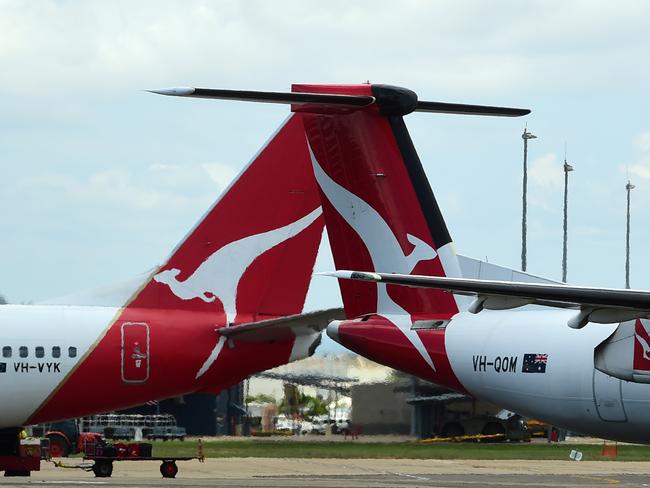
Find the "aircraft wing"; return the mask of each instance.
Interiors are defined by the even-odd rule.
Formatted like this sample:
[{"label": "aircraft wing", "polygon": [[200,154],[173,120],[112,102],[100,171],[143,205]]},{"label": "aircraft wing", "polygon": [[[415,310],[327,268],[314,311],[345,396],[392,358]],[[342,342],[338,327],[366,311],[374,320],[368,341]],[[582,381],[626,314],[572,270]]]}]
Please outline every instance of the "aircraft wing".
[{"label": "aircraft wing", "polygon": [[265,320],[222,328],[217,332],[228,339],[255,342],[264,342],[272,340],[278,340],[301,334],[307,332],[311,333],[323,330],[331,320],[342,320],[346,318],[342,308],[332,308],[330,309],[317,311],[277,318]]},{"label": "aircraft wing", "polygon": [[612,323],[650,316],[650,292],[638,290],[586,287],[561,284],[513,282],[490,280],[458,278],[351,271],[337,271],[330,273],[321,273],[341,279],[352,279],[405,286],[442,289],[457,294],[477,296],[469,308],[470,312],[477,313],[484,309],[508,309],[530,304],[535,304],[565,308],[580,308],[580,312],[568,322],[570,327],[580,328],[590,321],[600,323]]}]

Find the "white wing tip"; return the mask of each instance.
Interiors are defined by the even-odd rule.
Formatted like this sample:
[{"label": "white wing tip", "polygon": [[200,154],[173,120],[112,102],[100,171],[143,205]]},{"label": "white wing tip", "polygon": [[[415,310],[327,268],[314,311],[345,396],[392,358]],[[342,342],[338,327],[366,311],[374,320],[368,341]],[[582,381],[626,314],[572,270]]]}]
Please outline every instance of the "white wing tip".
[{"label": "white wing tip", "polygon": [[191,95],[195,92],[195,88],[191,87],[168,87],[170,88],[150,89],[145,91],[149,91],[147,92],[158,94],[170,96],[186,96]]},{"label": "white wing tip", "polygon": [[377,282],[382,280],[380,275],[376,273],[368,272],[364,272],[344,270],[338,270],[340,271],[314,273],[314,275],[319,276],[327,276],[334,277],[340,279],[347,279],[369,281]]}]

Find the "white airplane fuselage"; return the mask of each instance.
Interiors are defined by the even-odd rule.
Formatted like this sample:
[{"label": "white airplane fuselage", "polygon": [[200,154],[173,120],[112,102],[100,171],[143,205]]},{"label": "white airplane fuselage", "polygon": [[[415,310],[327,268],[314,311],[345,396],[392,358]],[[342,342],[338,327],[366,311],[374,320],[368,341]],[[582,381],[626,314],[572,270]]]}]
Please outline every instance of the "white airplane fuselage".
[{"label": "white airplane fuselage", "polygon": [[567,322],[576,311],[558,309],[542,310],[484,311],[478,314],[464,312],[456,314],[442,329],[415,328],[433,361],[432,369],[411,342],[407,340],[394,317],[378,315],[368,319],[334,322],[328,328],[328,334],[343,345],[374,360],[490,402],[520,414],[580,433],[631,442],[650,443],[650,385],[621,380],[594,368],[594,349],[613,333],[618,324],[590,324],[579,330],[568,327]]},{"label": "white airplane fuselage", "polygon": [[[567,321],[576,312],[561,310],[536,310],[532,311],[484,311],[479,314],[461,313],[454,317],[445,332],[447,352],[454,373],[469,393],[527,416],[541,419],[552,424],[582,433],[634,442],[650,442],[650,385],[621,380],[594,368],[594,349],[614,332],[618,324],[590,324],[579,330],[568,328]],[[545,372],[522,372],[525,354],[547,354]]]},{"label": "white airplane fuselage", "polygon": [[[220,341],[219,328],[224,327],[223,314],[162,309],[123,307],[40,305],[2,305],[0,312],[0,429],[95,414],[139,405],[151,400],[157,400],[199,391],[217,392],[257,372],[309,355],[313,344],[319,337],[318,331],[312,331],[301,341],[296,340],[286,331],[275,341],[234,341],[222,350],[201,375],[197,373]],[[248,320],[240,314],[244,322],[255,322],[252,317]]]},{"label": "white airplane fuselage", "polygon": [[[92,345],[109,325],[119,309],[110,307],[42,306],[5,305],[0,308],[0,390],[0,428],[24,425],[30,417],[56,389],[86,354]],[[37,358],[37,348],[42,348],[42,356],[39,349]]]}]

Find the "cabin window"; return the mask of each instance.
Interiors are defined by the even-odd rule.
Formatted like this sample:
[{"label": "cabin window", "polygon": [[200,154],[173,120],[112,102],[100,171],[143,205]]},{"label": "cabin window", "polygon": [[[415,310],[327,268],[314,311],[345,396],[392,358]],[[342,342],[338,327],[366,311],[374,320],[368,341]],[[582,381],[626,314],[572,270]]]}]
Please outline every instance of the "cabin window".
[{"label": "cabin window", "polygon": [[71,358],[75,358],[77,355],[77,348],[75,347],[69,347],[68,350],[68,356]]},{"label": "cabin window", "polygon": [[35,354],[36,358],[43,358],[44,356],[44,347],[40,346],[37,346],[35,349]]},{"label": "cabin window", "polygon": [[13,357],[12,356],[12,348],[9,346],[4,346],[2,349],[2,357],[7,358]]},{"label": "cabin window", "polygon": [[61,348],[58,346],[53,346],[52,349],[52,357],[55,358],[60,358],[61,354]]},{"label": "cabin window", "polygon": [[22,358],[26,358],[28,355],[28,348],[25,346],[20,346],[19,349],[19,356]]}]

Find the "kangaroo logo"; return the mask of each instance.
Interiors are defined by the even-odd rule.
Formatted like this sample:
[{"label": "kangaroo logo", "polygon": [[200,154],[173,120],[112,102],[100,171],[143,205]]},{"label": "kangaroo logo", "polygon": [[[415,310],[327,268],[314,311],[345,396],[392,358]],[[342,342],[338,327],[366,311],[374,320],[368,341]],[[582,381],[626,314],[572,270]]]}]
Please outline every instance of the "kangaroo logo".
[{"label": "kangaroo logo", "polygon": [[[327,198],[341,216],[354,230],[362,240],[370,255],[375,271],[390,273],[410,274],[419,262],[437,258],[437,253],[430,245],[411,234],[407,234],[407,240],[416,247],[409,254],[405,255],[398,240],[388,224],[376,210],[366,202],[332,180],[321,167],[309,145],[310,154],[317,183]],[[377,287],[377,312],[395,324],[413,345],[430,367],[435,371],[435,366],[426,348],[415,331],[411,329],[410,314],[389,296],[385,284],[379,283]]]},{"label": "kangaroo logo", "polygon": [[[168,286],[174,295],[183,300],[199,299],[209,303],[218,300],[222,304],[229,326],[237,317],[236,296],[240,280],[244,273],[257,258],[269,250],[302,232],[321,215],[322,209],[318,207],[305,216],[288,225],[262,233],[249,236],[225,245],[206,258],[190,276],[181,282],[177,278],[181,270],[173,268],[156,274],[153,279],[157,282]],[[223,347],[226,338],[221,337],[209,357],[197,373],[196,378],[204,374],[217,358]]]},{"label": "kangaroo logo", "polygon": [[636,346],[633,361],[635,370],[650,370],[650,338],[641,320],[637,320],[635,324],[635,332],[634,336],[642,349],[640,358],[636,353]]}]

